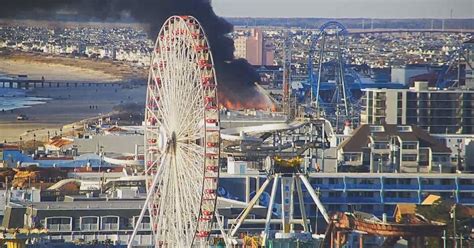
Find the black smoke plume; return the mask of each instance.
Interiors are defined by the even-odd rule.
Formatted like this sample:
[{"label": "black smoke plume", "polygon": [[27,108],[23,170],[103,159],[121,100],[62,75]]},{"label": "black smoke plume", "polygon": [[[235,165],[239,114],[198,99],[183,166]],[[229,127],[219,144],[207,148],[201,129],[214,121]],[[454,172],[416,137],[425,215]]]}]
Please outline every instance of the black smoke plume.
[{"label": "black smoke plume", "polygon": [[233,31],[233,26],[225,20],[217,16],[213,10],[209,0],[0,0],[0,18],[17,18],[54,19],[60,13],[92,20],[119,20],[125,16],[129,16],[140,23],[147,24],[144,27],[152,39],[156,36],[165,20],[172,15],[192,15],[199,20],[207,34],[213,54],[217,73],[221,98],[234,103],[238,101],[238,106],[251,107],[266,105],[265,100],[255,87],[253,83],[259,81],[258,75],[249,63],[243,59],[236,60],[233,55],[234,49],[233,41],[227,34]]}]

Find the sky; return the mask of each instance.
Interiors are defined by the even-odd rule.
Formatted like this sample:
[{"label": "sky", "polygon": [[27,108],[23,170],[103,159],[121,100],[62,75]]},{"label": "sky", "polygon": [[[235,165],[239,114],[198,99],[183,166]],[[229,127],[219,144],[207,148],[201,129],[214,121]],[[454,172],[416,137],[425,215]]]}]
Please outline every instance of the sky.
[{"label": "sky", "polygon": [[230,17],[312,17],[335,18],[441,18],[450,18],[452,13],[452,18],[474,18],[474,0],[211,0],[215,11],[219,16]]}]

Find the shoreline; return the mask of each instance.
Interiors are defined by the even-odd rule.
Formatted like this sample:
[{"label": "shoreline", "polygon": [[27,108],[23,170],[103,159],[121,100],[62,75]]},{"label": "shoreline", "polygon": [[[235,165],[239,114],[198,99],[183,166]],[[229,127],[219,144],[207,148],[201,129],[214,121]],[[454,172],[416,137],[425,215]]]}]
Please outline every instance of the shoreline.
[{"label": "shoreline", "polygon": [[[11,100],[10,104],[3,104],[15,106],[16,101],[20,102],[30,97],[45,98],[49,100],[40,100],[45,103],[19,107],[8,111],[0,111],[0,142],[6,141],[11,142],[19,141],[21,135],[23,140],[34,138],[35,133],[38,141],[44,134],[45,130],[59,134],[63,126],[91,118],[97,118],[111,113],[117,105],[128,103],[144,104],[146,93],[146,85],[136,84],[131,82],[141,82],[143,74],[141,70],[116,61],[110,61],[83,59],[50,55],[7,51],[8,52],[0,52],[0,74],[11,75],[28,75],[28,79],[38,79],[53,80],[92,83],[94,85],[52,87],[23,89],[11,89],[5,88],[4,93],[0,94],[0,100]],[[19,120],[15,117],[21,114],[25,115],[28,120]],[[16,97],[8,98],[10,93]]]},{"label": "shoreline", "polygon": [[[36,88],[28,91],[26,95],[31,96],[49,97],[51,99],[45,103],[25,108],[20,108],[10,111],[0,112],[0,142],[6,141],[11,142],[19,141],[20,137],[24,140],[30,139],[35,134],[37,134],[37,140],[44,135],[42,130],[49,129],[53,129],[59,134],[63,126],[74,123],[78,123],[86,119],[97,118],[108,115],[118,105],[128,103],[144,104],[146,90],[146,86],[137,86],[129,88],[118,85],[82,87],[78,88],[71,87],[49,88]],[[29,120],[17,120],[16,117],[20,114],[27,116]],[[51,137],[55,133],[50,133]]]}]

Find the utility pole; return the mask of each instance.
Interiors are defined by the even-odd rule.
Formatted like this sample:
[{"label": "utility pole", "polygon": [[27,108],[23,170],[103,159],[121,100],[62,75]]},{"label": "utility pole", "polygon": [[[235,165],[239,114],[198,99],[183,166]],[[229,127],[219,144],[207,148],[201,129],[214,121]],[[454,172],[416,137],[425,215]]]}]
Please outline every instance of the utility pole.
[{"label": "utility pole", "polygon": [[[451,216],[453,219],[453,247],[456,248],[457,248],[457,240],[456,223],[456,204],[455,202],[451,210]],[[454,196],[454,191],[453,194]]]},{"label": "utility pole", "polygon": [[285,38],[283,46],[284,52],[283,76],[283,112],[287,113],[288,119],[292,119],[294,117],[293,112],[295,112],[291,110],[291,51],[291,37],[288,32],[285,32]]}]

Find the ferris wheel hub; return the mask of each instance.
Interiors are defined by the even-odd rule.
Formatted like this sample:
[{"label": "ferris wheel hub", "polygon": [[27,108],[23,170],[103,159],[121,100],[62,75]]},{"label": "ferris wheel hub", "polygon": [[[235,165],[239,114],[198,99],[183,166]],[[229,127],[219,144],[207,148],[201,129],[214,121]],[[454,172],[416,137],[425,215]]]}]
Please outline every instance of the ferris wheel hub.
[{"label": "ferris wheel hub", "polygon": [[169,141],[169,146],[173,154],[175,154],[176,150],[177,139],[176,138],[176,133],[173,131],[171,135],[171,139]]}]

